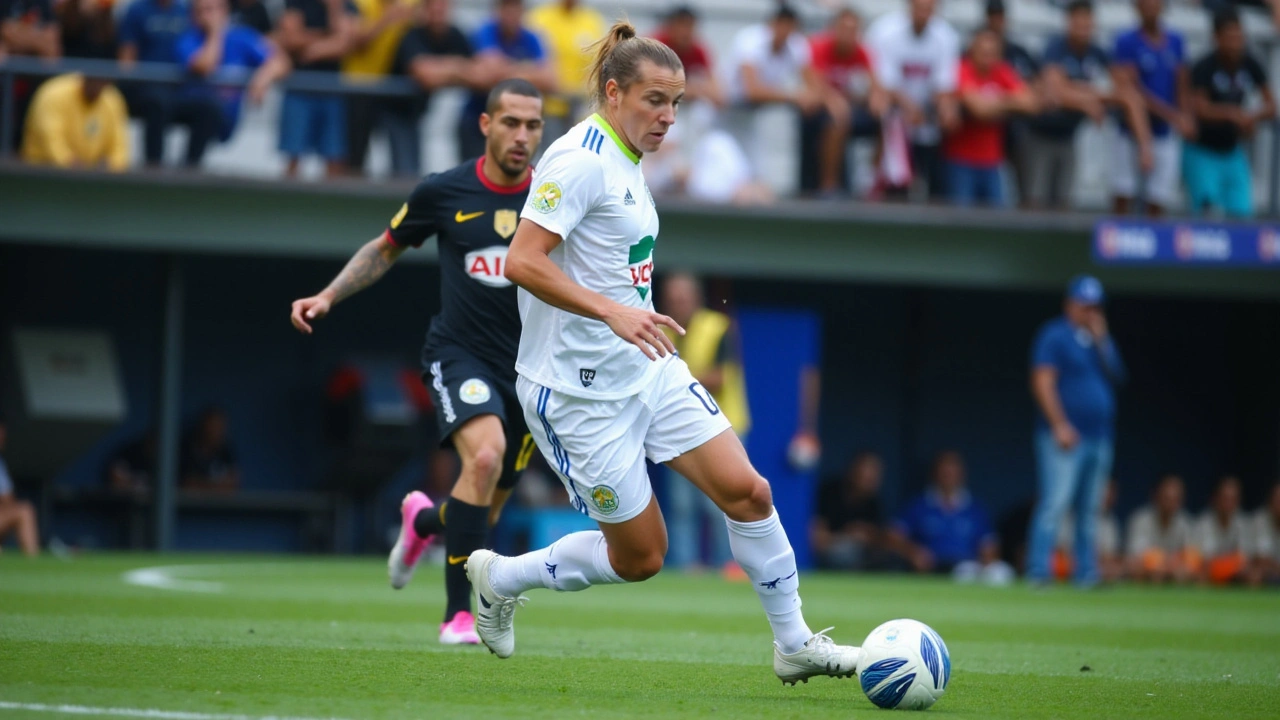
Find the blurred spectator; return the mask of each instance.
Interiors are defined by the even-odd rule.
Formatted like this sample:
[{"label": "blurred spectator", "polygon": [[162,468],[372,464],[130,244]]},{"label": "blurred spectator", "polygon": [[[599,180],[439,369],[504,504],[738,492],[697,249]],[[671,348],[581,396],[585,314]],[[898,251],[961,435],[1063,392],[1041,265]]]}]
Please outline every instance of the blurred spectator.
[{"label": "blurred spectator", "polygon": [[[353,0],[359,14],[353,19],[349,51],[342,61],[342,71],[346,77],[357,82],[382,79],[392,70],[398,48],[415,14],[415,9],[411,0]],[[384,128],[392,147],[393,174],[401,176],[408,174],[401,156],[407,148],[395,146],[402,139],[390,128],[385,127],[386,108],[397,99],[366,95],[351,95],[346,97],[347,119],[347,170],[354,175],[363,174],[370,138],[376,126]]]},{"label": "blurred spectator", "polygon": [[229,441],[227,414],[219,408],[211,408],[202,414],[183,444],[179,471],[182,487],[187,489],[232,492],[238,489],[240,479],[238,465]]},{"label": "blurred spectator", "polygon": [[1248,564],[1249,542],[1246,526],[1246,520],[1241,510],[1241,488],[1239,479],[1231,476],[1224,476],[1215,483],[1209,506],[1196,521],[1192,531],[1195,545],[1199,550],[1203,559],[1202,579],[1218,585],[1251,579],[1252,569]]},{"label": "blurred spectator", "polygon": [[881,182],[890,193],[905,196],[912,178],[920,179],[926,184],[929,197],[936,199],[946,197],[944,170],[939,148],[943,132],[953,129],[960,122],[959,109],[955,96],[961,47],[959,36],[949,23],[935,15],[936,0],[910,0],[908,10],[886,13],[870,25],[866,37],[879,80],[889,93],[899,113],[886,129],[883,168],[904,152],[893,139],[905,134],[909,149],[909,170],[904,184],[896,173],[886,173]]},{"label": "blurred spectator", "polygon": [[1004,136],[1008,119],[1015,114],[1029,114],[1038,111],[1038,102],[1034,93],[1026,86],[1011,67],[1000,59],[1000,38],[988,28],[975,33],[968,57],[961,62],[957,90],[964,118],[959,127],[944,139],[944,154],[948,163],[948,187],[953,204],[966,207],[981,202],[997,207],[1006,207],[1009,201],[1002,174],[1005,147]]},{"label": "blurred spectator", "polygon": [[1044,55],[1040,77],[1048,111],[1030,121],[1027,199],[1032,207],[1066,209],[1075,179],[1076,156],[1075,131],[1086,117],[1099,126],[1105,121],[1107,107],[1119,108],[1133,133],[1140,167],[1146,172],[1152,167],[1151,135],[1150,124],[1143,100],[1136,89],[1113,86],[1110,76],[1108,55],[1092,41],[1095,27],[1092,0],[1074,0],[1066,7],[1066,34],[1050,40]]},{"label": "blurred spectator", "polygon": [[[1003,59],[1016,73],[1021,80],[1038,93],[1040,67],[1038,62],[1027,49],[1009,37],[1005,0],[986,0],[986,26],[1000,38]],[[1008,118],[1006,122],[1004,149],[1011,169],[1020,207],[1028,207],[1029,166],[1032,160],[1028,145],[1029,119],[1019,114]]]},{"label": "blurred spectator", "polygon": [[[132,0],[119,27],[118,55],[121,63],[128,65],[138,62],[177,64],[177,40],[190,27],[190,11],[186,3],[180,0]],[[171,124],[185,120],[196,119],[186,156],[190,159],[192,139],[199,145],[208,139],[199,137],[206,122],[202,116],[202,109],[185,105],[179,108],[177,87],[168,84],[139,82],[126,84],[123,89],[131,116],[140,118],[144,124],[144,161],[149,168],[163,165],[166,133]]]},{"label": "blurred spectator", "polygon": [[[196,79],[177,89],[175,119],[190,127],[185,163],[187,167],[198,167],[209,142],[216,140],[224,142],[230,139],[238,122],[242,98],[245,93],[253,104],[260,104],[271,84],[289,73],[289,61],[274,44],[250,28],[232,24],[229,15],[228,0],[193,0],[192,10],[194,26],[179,37],[176,53],[179,61]],[[253,70],[246,89],[212,85],[206,79],[219,70]]]},{"label": "blurred spectator", "polygon": [[[711,397],[702,401],[719,408],[741,439],[749,432],[751,421],[738,337],[733,320],[726,314],[706,307],[701,280],[687,273],[677,273],[664,278],[660,285],[663,310],[687,330],[684,335],[669,333],[678,354],[687,364],[691,374]],[[676,567],[691,567],[701,563],[704,531],[709,537],[708,565],[721,568],[733,560],[723,513],[709,497],[673,470],[667,470],[667,503],[666,508],[670,537],[668,562]]]},{"label": "blurred spectator", "polygon": [[[347,149],[345,101],[341,96],[299,91],[287,91],[284,96],[280,117],[279,150],[287,156],[286,177],[296,177],[300,158],[307,154],[315,154],[324,159],[328,178],[342,175]],[[350,48],[351,26],[355,8],[346,0],[286,0],[285,9],[277,30],[277,40],[290,57],[295,68],[303,71],[337,73],[340,68],[340,61]]]},{"label": "blurred spectator", "polygon": [[885,519],[879,495],[883,479],[883,463],[876,454],[867,452],[859,455],[851,462],[844,476],[827,479],[820,487],[815,502],[815,516],[811,524],[811,544],[818,566],[825,569],[848,570],[887,569],[897,564],[889,551],[886,535]]},{"label": "blurred spectator", "polygon": [[113,10],[113,0],[62,0],[55,5],[55,13],[60,27],[63,56],[73,58],[93,58],[114,57],[116,53],[116,31]]},{"label": "blurred spectator", "polygon": [[986,584],[1001,585],[1010,583],[1013,578],[1012,568],[999,558],[998,543],[987,512],[967,491],[963,458],[953,450],[939,454],[934,461],[930,488],[910,505],[895,522],[891,532],[894,544],[918,572],[953,573],[957,580],[968,581],[979,580]]},{"label": "blurred spectator", "polygon": [[669,13],[653,37],[671,48],[683,64],[686,80],[685,105],[699,101],[708,101],[717,107],[725,105],[726,100],[723,89],[716,78],[710,54],[697,32],[697,15],[689,5],[679,5]]},{"label": "blurred spectator", "polygon": [[1130,578],[1140,581],[1187,583],[1198,575],[1202,558],[1193,543],[1191,520],[1184,508],[1184,483],[1178,475],[1167,475],[1162,477],[1153,491],[1151,503],[1136,510],[1127,523],[1127,560]]},{"label": "blurred spectator", "polygon": [[110,81],[88,77],[73,73],[53,78],[41,85],[31,103],[24,133],[22,156],[26,163],[64,168],[104,168],[117,173],[127,169],[130,156],[127,111],[123,97]]},{"label": "blurred spectator", "polygon": [[[1263,65],[1249,53],[1239,16],[1234,10],[1220,11],[1214,18],[1215,50],[1196,63],[1191,72],[1191,106],[1199,124],[1197,137],[1185,146],[1183,152],[1183,172],[1192,212],[1216,211],[1238,218],[1250,218],[1254,214],[1252,176],[1242,141],[1252,137],[1259,123],[1275,116],[1276,106]],[[1255,109],[1245,109],[1246,98],[1255,91],[1261,95],[1262,103]]]},{"label": "blurred spectator", "polygon": [[385,101],[383,123],[391,144],[393,173],[398,176],[415,176],[420,175],[421,142],[418,130],[419,122],[429,103],[432,92],[444,87],[473,83],[471,44],[462,31],[450,21],[450,0],[423,0],[418,8],[415,25],[405,34],[397,50],[391,73],[411,77],[424,90],[417,98],[389,98]]},{"label": "blurred spectator", "polygon": [[523,0],[495,0],[495,17],[476,30],[470,39],[476,60],[474,82],[475,87],[459,118],[458,139],[460,154],[464,159],[478,157],[485,152],[485,139],[479,128],[479,117],[484,112],[489,92],[496,83],[507,78],[522,78],[532,83],[544,94],[554,93],[557,89],[554,71],[548,63],[546,52],[537,35],[523,25]]},{"label": "blurred spectator", "polygon": [[[53,10],[52,0],[0,0],[0,58],[6,54],[53,59],[62,56],[61,31]],[[24,136],[24,125],[30,102],[41,81],[37,78],[16,77],[13,86],[12,125],[15,134],[11,140],[14,148],[20,147]]]},{"label": "blurred spectator", "polygon": [[1268,583],[1280,583],[1280,483],[1276,483],[1272,488],[1265,505],[1257,510],[1252,517],[1250,531],[1256,578]]},{"label": "blurred spectator", "polygon": [[527,25],[541,37],[555,75],[558,93],[547,96],[544,108],[548,137],[556,138],[569,129],[583,113],[587,105],[587,79],[593,56],[587,49],[603,37],[608,29],[605,20],[597,10],[577,0],[548,0],[527,13]]},{"label": "blurred spectator", "polygon": [[1238,8],[1255,8],[1268,14],[1274,26],[1280,29],[1280,1],[1276,0],[1203,0],[1202,4],[1210,13],[1215,14],[1224,10],[1235,10],[1239,12]]},{"label": "blurred spectator", "polygon": [[108,461],[106,471],[106,481],[110,490],[122,494],[145,495],[153,487],[157,473],[157,436],[153,430],[119,449]]},{"label": "blurred spectator", "polygon": [[262,0],[231,0],[231,10],[230,14],[232,23],[252,29],[262,36],[267,37],[271,35],[274,27],[271,17]]},{"label": "blurred spectator", "polygon": [[7,443],[7,429],[4,418],[0,416],[0,548],[8,535],[14,534],[23,554],[30,557],[36,556],[39,551],[39,536],[37,518],[34,508],[29,502],[19,500],[15,497],[13,483],[3,456]]},{"label": "blurred spectator", "polygon": [[1141,169],[1145,182],[1145,212],[1156,217],[1177,200],[1180,157],[1179,135],[1188,138],[1195,137],[1195,123],[1189,111],[1188,75],[1184,60],[1184,43],[1181,34],[1163,27],[1161,20],[1164,0],[1134,0],[1141,26],[1118,36],[1112,58],[1116,82],[1121,90],[1139,92],[1150,114],[1150,125],[1153,138],[1151,167],[1149,171],[1140,168],[1132,128],[1122,121],[1115,145],[1110,153],[1113,208],[1117,214],[1127,214],[1139,187],[1137,171]]},{"label": "blurred spectator", "polygon": [[1050,564],[1054,541],[1068,509],[1075,509],[1075,575],[1077,583],[1088,585],[1099,582],[1096,522],[1102,506],[1104,486],[1111,471],[1114,449],[1115,387],[1126,379],[1123,361],[1110,335],[1103,307],[1105,299],[1102,283],[1090,276],[1080,276],[1070,281],[1063,307],[1063,315],[1042,325],[1031,348],[1031,391],[1038,409],[1035,438],[1039,480],[1039,498],[1028,541],[1027,577],[1034,583],[1047,583],[1050,579]]},{"label": "blurred spectator", "polygon": [[[803,132],[803,139],[814,146],[802,155],[809,160],[801,174],[811,176],[802,182],[802,187],[815,187],[822,193],[830,194],[838,189],[848,192],[850,178],[846,167],[846,144],[850,137],[878,137],[879,121],[889,110],[889,98],[877,79],[873,70],[871,58],[860,39],[860,18],[851,8],[843,7],[834,15],[826,32],[810,37],[813,64],[817,72],[826,82],[835,97],[831,102],[841,105],[850,120],[825,139],[833,143],[831,147],[818,147],[816,143],[833,121],[830,113],[814,115]],[[812,163],[814,157],[829,158],[828,162]],[[816,180],[810,174],[821,171]]]},{"label": "blurred spectator", "polygon": [[[1094,544],[1099,572],[1099,579],[1105,583],[1114,583],[1124,576],[1124,562],[1121,545],[1119,523],[1114,513],[1117,491],[1116,480],[1112,479],[1107,482],[1094,526],[1095,534]],[[1075,533],[1078,526],[1075,521],[1073,512],[1067,511],[1060,526],[1053,561],[1053,576],[1060,580],[1067,580],[1074,574],[1074,554]]]}]

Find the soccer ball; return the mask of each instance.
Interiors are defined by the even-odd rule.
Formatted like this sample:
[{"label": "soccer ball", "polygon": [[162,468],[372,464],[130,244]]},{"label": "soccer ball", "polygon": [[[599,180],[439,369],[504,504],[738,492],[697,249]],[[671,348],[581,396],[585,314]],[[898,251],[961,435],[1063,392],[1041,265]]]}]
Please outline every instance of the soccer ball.
[{"label": "soccer ball", "polygon": [[944,693],[951,675],[951,663],[947,647],[935,630],[920,622],[909,619],[897,619],[885,623],[874,629],[864,641],[857,672],[863,691],[872,702],[881,708],[923,710],[932,706]]}]

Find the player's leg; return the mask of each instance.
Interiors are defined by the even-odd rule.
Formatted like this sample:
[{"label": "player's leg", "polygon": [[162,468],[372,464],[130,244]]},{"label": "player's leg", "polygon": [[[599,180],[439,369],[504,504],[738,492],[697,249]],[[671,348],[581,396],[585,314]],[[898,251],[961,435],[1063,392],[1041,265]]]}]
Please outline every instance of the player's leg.
[{"label": "player's leg", "polygon": [[39,553],[38,528],[34,507],[30,503],[23,501],[13,501],[0,504],[0,542],[11,532],[14,534],[23,553],[31,558]]}]

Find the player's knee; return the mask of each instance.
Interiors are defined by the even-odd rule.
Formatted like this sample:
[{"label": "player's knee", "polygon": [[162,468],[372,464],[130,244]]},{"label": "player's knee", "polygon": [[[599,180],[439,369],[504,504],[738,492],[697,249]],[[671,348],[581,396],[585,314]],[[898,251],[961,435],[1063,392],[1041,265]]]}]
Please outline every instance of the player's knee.
[{"label": "player's knee", "polygon": [[664,553],[655,549],[649,552],[631,555],[624,558],[613,558],[617,565],[613,569],[625,582],[642,582],[658,574],[663,567]]},{"label": "player's knee", "polygon": [[469,458],[464,459],[466,474],[487,484],[496,482],[501,472],[502,460],[504,449],[492,446],[485,446],[477,449]]},{"label": "player's knee", "polygon": [[723,509],[726,515],[731,519],[738,522],[752,522],[765,519],[771,515],[773,510],[771,489],[767,480],[757,474],[749,482],[745,484],[737,497],[730,500]]}]

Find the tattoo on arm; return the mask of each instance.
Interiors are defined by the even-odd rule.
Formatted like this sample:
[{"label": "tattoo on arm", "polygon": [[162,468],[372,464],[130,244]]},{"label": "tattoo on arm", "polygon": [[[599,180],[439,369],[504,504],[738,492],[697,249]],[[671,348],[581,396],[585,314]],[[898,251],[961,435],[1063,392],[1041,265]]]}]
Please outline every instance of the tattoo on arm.
[{"label": "tattoo on arm", "polygon": [[332,296],[331,302],[335,304],[374,284],[386,273],[399,257],[403,250],[379,238],[364,245],[349,261],[343,269],[327,288],[326,292]]}]

